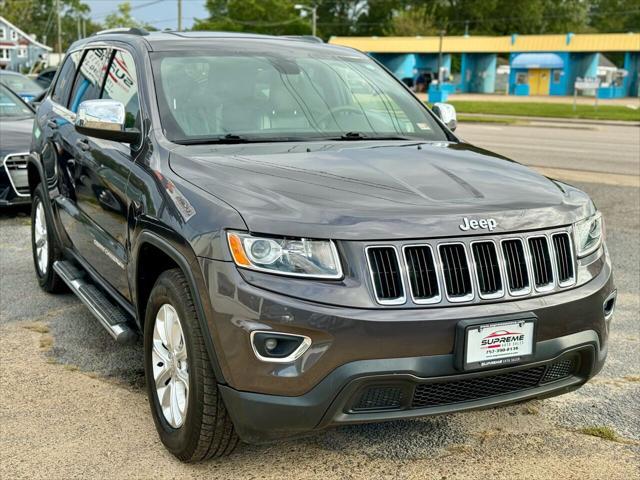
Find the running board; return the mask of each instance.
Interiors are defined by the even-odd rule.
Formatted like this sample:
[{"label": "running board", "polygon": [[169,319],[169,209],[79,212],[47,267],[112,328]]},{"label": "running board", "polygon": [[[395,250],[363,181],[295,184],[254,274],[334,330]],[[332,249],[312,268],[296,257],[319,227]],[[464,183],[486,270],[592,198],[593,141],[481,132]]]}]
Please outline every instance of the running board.
[{"label": "running board", "polygon": [[83,271],[79,269],[71,262],[62,260],[54,263],[53,267],[55,271],[69,287],[80,299],[118,343],[133,343],[137,337],[136,332],[131,328],[130,315],[117,305],[112,302],[100,289],[89,280],[87,280],[88,275]]}]

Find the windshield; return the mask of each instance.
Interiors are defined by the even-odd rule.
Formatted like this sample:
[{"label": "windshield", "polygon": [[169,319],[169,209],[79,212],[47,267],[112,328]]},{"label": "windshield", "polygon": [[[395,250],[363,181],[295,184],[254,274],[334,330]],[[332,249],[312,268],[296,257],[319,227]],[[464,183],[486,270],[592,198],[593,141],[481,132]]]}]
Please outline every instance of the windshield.
[{"label": "windshield", "polygon": [[18,93],[28,92],[31,93],[37,93],[43,90],[41,86],[34,81],[29,78],[22,75],[16,74],[0,74],[0,82],[6,85],[14,91]]},{"label": "windshield", "polygon": [[162,52],[151,54],[163,129],[170,140],[180,143],[205,143],[209,141],[298,141],[318,139],[337,139],[354,140],[383,138],[437,141],[447,140],[446,134],[416,98],[373,61],[363,55],[291,48],[285,51],[245,52],[239,48],[232,52]]},{"label": "windshield", "polygon": [[0,118],[4,119],[9,118],[13,118],[20,117],[18,118],[33,117],[33,113],[29,107],[16,95],[7,89],[4,85],[0,85]]}]

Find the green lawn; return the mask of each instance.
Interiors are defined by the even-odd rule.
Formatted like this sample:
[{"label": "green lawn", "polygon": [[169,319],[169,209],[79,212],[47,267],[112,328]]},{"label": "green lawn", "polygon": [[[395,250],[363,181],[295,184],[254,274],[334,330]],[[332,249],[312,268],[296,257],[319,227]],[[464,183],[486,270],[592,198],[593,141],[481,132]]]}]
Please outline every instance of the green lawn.
[{"label": "green lawn", "polygon": [[[574,112],[572,104],[514,102],[480,101],[454,101],[448,102],[455,106],[458,113],[471,113],[491,115],[515,115],[541,117],[572,118],[608,120],[640,121],[640,109],[635,110],[624,106],[609,106],[599,105],[596,111],[593,105],[578,105]],[[637,99],[630,99],[629,104],[638,103]]]}]

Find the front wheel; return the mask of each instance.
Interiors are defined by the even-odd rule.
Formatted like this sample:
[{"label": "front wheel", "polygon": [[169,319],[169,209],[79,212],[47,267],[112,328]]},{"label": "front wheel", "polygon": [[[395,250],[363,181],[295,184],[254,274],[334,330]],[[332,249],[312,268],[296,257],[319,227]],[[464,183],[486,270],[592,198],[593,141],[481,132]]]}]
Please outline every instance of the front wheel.
[{"label": "front wheel", "polygon": [[63,281],[53,269],[53,264],[60,256],[52,229],[52,222],[44,204],[45,192],[41,183],[34,189],[33,196],[31,214],[31,231],[32,249],[35,271],[40,287],[47,292],[52,293],[65,292],[67,288]]},{"label": "front wheel", "polygon": [[239,442],[230,418],[218,392],[217,383],[212,369],[198,321],[197,314],[186,279],[179,269],[172,269],[162,273],[155,283],[147,304],[144,333],[145,369],[149,400],[155,424],[161,440],[168,450],[182,461],[193,462],[230,454]]}]

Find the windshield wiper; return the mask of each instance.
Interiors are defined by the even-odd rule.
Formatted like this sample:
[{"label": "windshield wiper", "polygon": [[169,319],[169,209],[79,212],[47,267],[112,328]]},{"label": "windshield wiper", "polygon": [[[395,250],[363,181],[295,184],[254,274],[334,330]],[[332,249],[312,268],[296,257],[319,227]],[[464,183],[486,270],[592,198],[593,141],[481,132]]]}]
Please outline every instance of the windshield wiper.
[{"label": "windshield wiper", "polygon": [[231,144],[246,143],[250,141],[247,137],[242,136],[234,134],[225,134],[227,135],[216,137],[195,138],[187,139],[183,139],[175,142],[184,145],[193,145],[200,144],[198,145],[211,144]]},{"label": "windshield wiper", "polygon": [[351,131],[344,134],[339,137],[332,138],[332,140],[362,141],[363,140],[412,140],[410,138],[398,135],[366,135],[360,132]]}]

